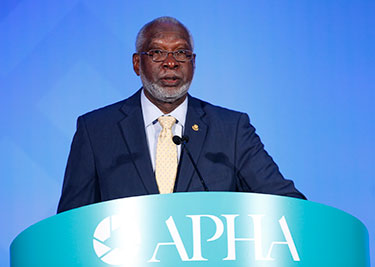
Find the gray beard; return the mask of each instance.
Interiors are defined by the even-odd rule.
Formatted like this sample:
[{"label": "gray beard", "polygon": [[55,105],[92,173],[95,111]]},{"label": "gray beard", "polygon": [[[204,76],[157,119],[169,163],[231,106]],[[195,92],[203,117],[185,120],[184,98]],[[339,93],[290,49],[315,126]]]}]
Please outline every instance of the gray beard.
[{"label": "gray beard", "polygon": [[171,91],[164,87],[158,85],[149,81],[142,72],[140,69],[140,77],[144,88],[156,99],[160,101],[165,102],[172,103],[184,96],[187,92],[190,86],[190,82],[184,84],[180,86],[180,87],[173,91]]}]

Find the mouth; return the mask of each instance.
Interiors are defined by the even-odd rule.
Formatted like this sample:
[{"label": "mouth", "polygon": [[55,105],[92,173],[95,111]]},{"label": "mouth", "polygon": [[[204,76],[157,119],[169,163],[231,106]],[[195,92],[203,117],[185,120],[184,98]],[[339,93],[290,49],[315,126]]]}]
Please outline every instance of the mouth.
[{"label": "mouth", "polygon": [[161,83],[165,86],[176,86],[180,83],[181,79],[180,77],[176,76],[165,76],[160,79]]}]

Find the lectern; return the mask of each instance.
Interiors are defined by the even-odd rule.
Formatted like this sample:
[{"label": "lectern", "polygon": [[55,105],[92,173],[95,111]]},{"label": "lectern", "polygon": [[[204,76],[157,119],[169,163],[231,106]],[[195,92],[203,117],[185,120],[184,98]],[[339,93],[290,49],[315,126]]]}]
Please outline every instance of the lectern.
[{"label": "lectern", "polygon": [[330,267],[337,266],[370,267],[368,233],[364,225],[356,218],[340,210],[313,202],[286,197],[261,194],[221,192],[198,192],[196,193],[180,193],[134,197],[109,201],[91,205],[58,214],[33,225],[16,237],[10,248],[12,267],[98,266],[164,267],[171,266],[224,266],[274,266],[280,267],[293,266]]}]

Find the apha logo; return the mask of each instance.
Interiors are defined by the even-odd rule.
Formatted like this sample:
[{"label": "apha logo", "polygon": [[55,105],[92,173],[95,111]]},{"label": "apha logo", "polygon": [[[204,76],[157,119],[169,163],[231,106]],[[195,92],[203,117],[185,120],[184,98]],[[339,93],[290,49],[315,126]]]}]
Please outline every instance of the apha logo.
[{"label": "apha logo", "polygon": [[93,246],[95,253],[101,261],[110,265],[135,266],[134,262],[139,258],[138,252],[139,253],[141,242],[141,233],[136,221],[128,220],[127,214],[119,214],[107,217],[99,223],[95,230],[93,238]]},{"label": "apha logo", "polygon": [[[129,220],[129,213],[114,215],[107,217],[100,222],[96,228],[93,237],[93,247],[96,255],[103,262],[109,265],[136,266],[148,263],[152,264],[157,262],[166,263],[171,263],[171,258],[163,258],[161,250],[169,246],[175,248],[179,256],[173,264],[177,264],[181,261],[185,262],[214,261],[220,260],[227,261],[236,261],[236,244],[246,242],[252,244],[251,252],[246,254],[251,256],[256,261],[273,261],[272,252],[276,246],[283,246],[287,247],[293,261],[301,261],[285,217],[283,216],[275,223],[281,230],[282,235],[277,235],[281,240],[272,241],[267,237],[267,242],[270,242],[269,247],[264,247],[263,243],[265,239],[262,234],[264,226],[263,222],[265,215],[259,214],[241,215],[241,220],[245,225],[241,224],[241,228],[237,225],[237,230],[245,228],[252,230],[252,236],[239,236],[236,233],[236,225],[240,215],[238,214],[226,214],[218,216],[206,214],[196,215],[185,215],[191,223],[192,235],[192,247],[188,247],[188,251],[192,251],[192,255],[189,256],[181,236],[180,231],[186,238],[185,225],[178,228],[172,215],[165,222],[166,228],[169,233],[167,240],[158,240],[153,244],[146,240],[148,236],[143,236],[146,239],[142,240],[142,234],[138,220]],[[202,247],[202,236],[209,232],[215,232],[206,242],[211,242],[217,240],[221,237],[226,237],[225,248],[226,257],[222,258],[204,258],[204,250]],[[206,224],[202,224],[202,219],[206,221],[210,220],[210,226],[214,225],[214,229],[208,228]],[[141,249],[150,246],[148,250]],[[267,228],[273,232],[274,227],[271,229]],[[145,251],[150,254],[144,255]]]},{"label": "apha logo", "polygon": [[227,248],[227,256],[221,260],[228,261],[236,261],[236,242],[253,242],[254,246],[254,255],[255,261],[271,261],[276,260],[271,257],[273,248],[278,245],[282,245],[287,246],[293,260],[294,261],[301,261],[286,220],[283,215],[278,221],[285,241],[272,241],[267,253],[263,255],[262,232],[262,218],[265,216],[261,214],[252,214],[248,215],[249,220],[252,220],[254,236],[250,237],[237,237],[235,232],[235,219],[239,216],[238,214],[226,215],[221,215],[222,219],[216,216],[207,214],[205,215],[186,215],[192,220],[193,248],[193,256],[189,258],[180,234],[172,216],[167,219],[165,223],[172,238],[172,242],[161,242],[157,243],[152,256],[147,262],[159,262],[162,260],[158,258],[158,251],[164,246],[175,246],[182,261],[208,261],[209,259],[202,257],[201,228],[201,218],[209,218],[214,222],[216,227],[215,234],[207,240],[208,242],[215,241],[223,235],[224,231],[224,223],[226,224]]}]

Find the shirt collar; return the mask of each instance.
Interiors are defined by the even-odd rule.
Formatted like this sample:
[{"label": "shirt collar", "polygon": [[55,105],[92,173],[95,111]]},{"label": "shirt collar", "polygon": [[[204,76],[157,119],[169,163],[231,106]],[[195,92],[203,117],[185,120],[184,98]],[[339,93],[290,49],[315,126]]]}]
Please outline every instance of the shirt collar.
[{"label": "shirt collar", "polygon": [[169,114],[165,114],[157,107],[146,97],[144,93],[144,89],[142,89],[141,96],[141,104],[144,121],[145,127],[147,127],[152,124],[158,118],[163,115],[168,115],[172,116],[176,119],[178,124],[180,124],[184,126],[186,118],[186,116],[188,105],[188,97],[186,97],[184,101],[175,109],[170,113]]}]

